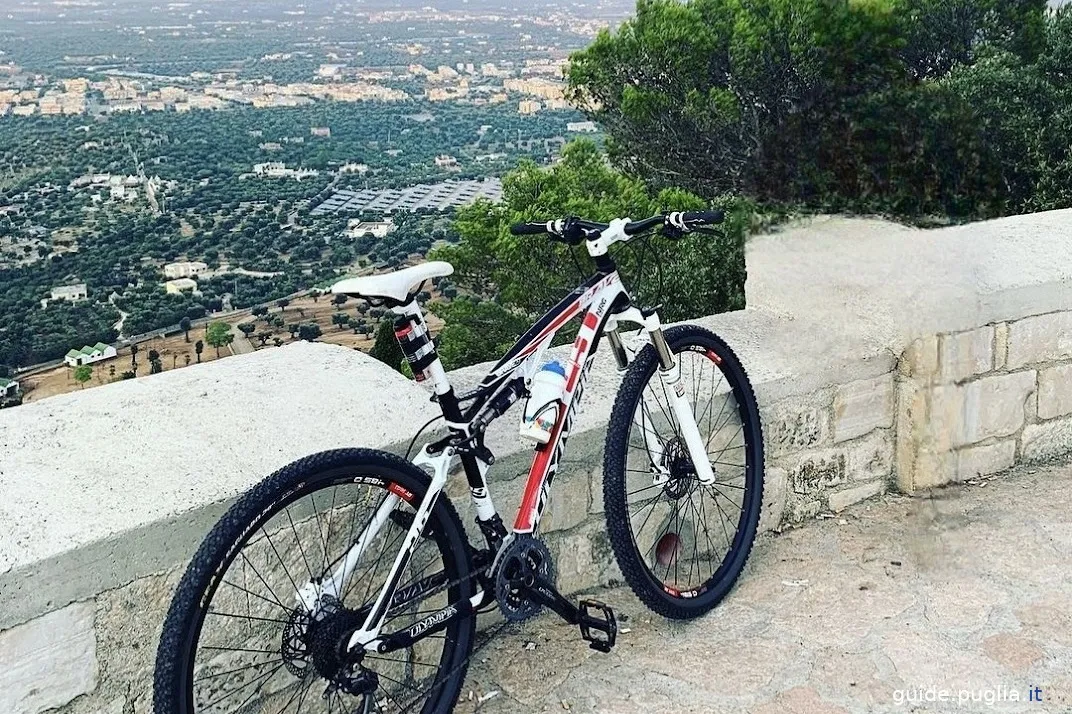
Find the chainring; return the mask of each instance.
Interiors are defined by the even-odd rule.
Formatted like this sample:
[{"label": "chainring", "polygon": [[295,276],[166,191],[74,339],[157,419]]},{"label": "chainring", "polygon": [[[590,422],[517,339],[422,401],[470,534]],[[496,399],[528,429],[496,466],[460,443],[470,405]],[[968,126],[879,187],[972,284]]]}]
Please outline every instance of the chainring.
[{"label": "chainring", "polygon": [[516,538],[504,547],[495,576],[495,594],[500,610],[509,622],[519,622],[529,619],[539,614],[543,605],[524,597],[510,582],[534,574],[547,581],[554,582],[554,571],[551,555],[544,542],[527,535]]}]

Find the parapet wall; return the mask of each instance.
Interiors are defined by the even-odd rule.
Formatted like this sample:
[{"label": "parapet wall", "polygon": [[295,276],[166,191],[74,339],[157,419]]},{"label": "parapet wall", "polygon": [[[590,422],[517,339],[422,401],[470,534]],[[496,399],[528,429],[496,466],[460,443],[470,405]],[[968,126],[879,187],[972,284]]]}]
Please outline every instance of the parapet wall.
[{"label": "parapet wall", "polygon": [[988,325],[971,330],[930,336],[913,341],[901,363],[897,441],[898,460],[897,485],[907,493],[1005,470],[1018,462],[1038,463],[1072,452],[1072,312],[1061,311]]},{"label": "parapet wall", "polygon": [[[936,231],[915,231],[875,221],[825,220],[753,241],[749,250],[749,310],[697,320],[727,338],[749,370],[760,402],[768,451],[762,530],[837,510],[891,488],[912,492],[1006,468],[1018,461],[1047,460],[1072,453],[1072,226],[1072,210]],[[303,455],[326,448],[360,445],[399,451],[435,410],[422,389],[360,353],[320,344],[297,344],[65,395],[0,413],[0,713],[29,714],[53,710],[68,714],[149,712],[156,641],[172,591],[196,545],[234,497],[275,469]],[[561,589],[572,592],[618,579],[602,524],[602,442],[618,379],[606,354],[596,360],[576,429],[559,470],[543,534],[555,554]],[[513,513],[531,452],[517,441],[514,421],[506,418],[488,436],[498,460],[491,473],[493,494],[503,514]],[[472,384],[483,372],[476,366],[451,374],[458,385]],[[460,479],[451,489],[467,523],[472,521]]]}]

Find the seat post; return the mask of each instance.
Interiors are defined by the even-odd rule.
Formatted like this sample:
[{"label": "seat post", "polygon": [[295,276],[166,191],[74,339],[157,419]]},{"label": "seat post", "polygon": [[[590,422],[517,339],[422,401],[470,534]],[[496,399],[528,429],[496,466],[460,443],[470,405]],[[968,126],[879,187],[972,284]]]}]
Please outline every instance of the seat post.
[{"label": "seat post", "polygon": [[[423,369],[432,383],[435,393],[441,396],[451,391],[451,386],[444,367],[432,340],[421,309],[415,298],[407,303],[394,307],[394,311],[420,327],[423,332],[428,333],[428,344],[432,349],[422,357],[426,359],[431,356],[431,360]],[[403,352],[406,353],[406,348],[403,344]]]}]

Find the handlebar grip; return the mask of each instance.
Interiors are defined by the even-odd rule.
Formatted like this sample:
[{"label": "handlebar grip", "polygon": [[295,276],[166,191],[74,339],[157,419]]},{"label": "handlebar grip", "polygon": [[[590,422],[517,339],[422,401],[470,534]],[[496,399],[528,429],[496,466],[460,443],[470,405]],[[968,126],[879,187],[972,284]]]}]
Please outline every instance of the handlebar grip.
[{"label": "handlebar grip", "polygon": [[547,223],[522,223],[513,225],[509,228],[512,235],[539,235],[548,233],[548,227]]},{"label": "handlebar grip", "polygon": [[714,210],[712,211],[693,211],[683,212],[682,216],[685,223],[712,225],[723,223],[725,216],[724,210]]}]

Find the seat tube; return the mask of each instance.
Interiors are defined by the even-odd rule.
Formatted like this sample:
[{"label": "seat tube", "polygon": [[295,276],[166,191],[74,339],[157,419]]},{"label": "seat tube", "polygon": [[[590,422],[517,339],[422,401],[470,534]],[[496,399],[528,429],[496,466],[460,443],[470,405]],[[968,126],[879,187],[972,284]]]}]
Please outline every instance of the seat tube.
[{"label": "seat tube", "polygon": [[[431,345],[431,352],[426,356],[433,358],[421,369],[432,383],[434,391],[437,395],[444,395],[451,391],[451,385],[443,365],[429,333],[429,345]],[[415,299],[397,309],[398,313],[415,322],[421,326],[426,333],[428,329],[423,314]]]}]

